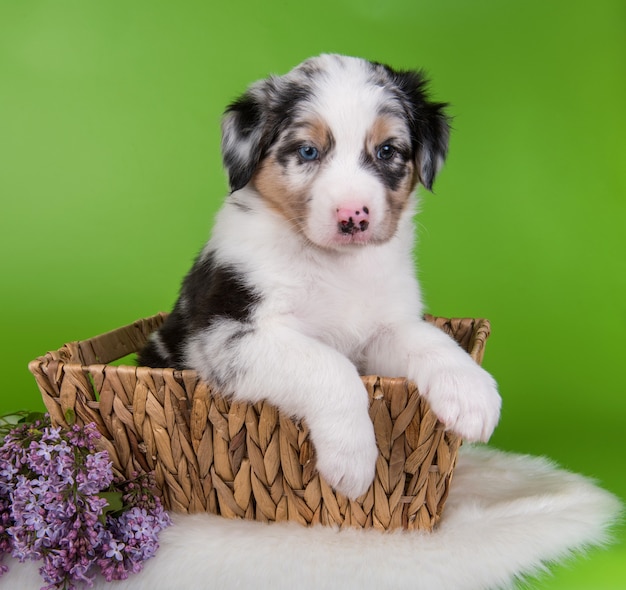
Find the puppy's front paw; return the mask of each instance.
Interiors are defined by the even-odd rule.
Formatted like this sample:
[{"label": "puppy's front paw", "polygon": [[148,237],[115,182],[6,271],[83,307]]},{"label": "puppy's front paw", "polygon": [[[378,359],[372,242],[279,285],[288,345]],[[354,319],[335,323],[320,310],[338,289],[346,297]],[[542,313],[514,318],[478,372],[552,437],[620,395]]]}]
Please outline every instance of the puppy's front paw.
[{"label": "puppy's front paw", "polygon": [[478,441],[486,442],[491,436],[499,420],[501,404],[501,399],[494,378],[468,357],[459,363],[439,365],[422,371],[422,378],[418,380],[418,388],[427,398],[433,411],[448,429],[456,433],[469,442]]},{"label": "puppy's front paw", "polygon": [[320,428],[311,428],[311,434],[317,457],[317,469],[326,482],[338,491],[351,499],[355,499],[364,494],[368,489],[374,479],[376,462],[378,454],[372,422],[366,413],[356,421],[355,416],[338,415],[332,420],[333,424],[328,423]]}]

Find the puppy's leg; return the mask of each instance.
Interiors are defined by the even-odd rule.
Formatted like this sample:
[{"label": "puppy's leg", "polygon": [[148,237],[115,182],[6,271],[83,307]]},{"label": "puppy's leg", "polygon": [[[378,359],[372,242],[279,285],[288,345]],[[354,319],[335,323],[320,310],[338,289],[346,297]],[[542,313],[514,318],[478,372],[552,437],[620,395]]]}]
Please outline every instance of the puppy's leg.
[{"label": "puppy's leg", "polygon": [[459,434],[468,441],[488,441],[499,420],[501,401],[494,379],[471,358],[457,343],[438,328],[420,319],[402,326],[391,326],[381,332],[372,343],[367,352],[368,362],[368,372],[392,376],[406,376],[417,384],[420,393],[426,397],[434,412],[447,428]]},{"label": "puppy's leg", "polygon": [[367,393],[355,367],[349,360],[333,349],[288,327],[278,326],[250,331],[235,338],[228,336],[228,326],[222,325],[219,329],[194,339],[189,351],[195,367],[211,367],[209,371],[199,373],[226,386],[224,392],[233,392],[235,399],[251,402],[267,400],[288,415],[304,419],[309,427],[311,438],[317,452],[317,468],[324,479],[340,492],[353,499],[365,493],[373,480],[378,453],[371,420],[368,413],[369,402]]}]

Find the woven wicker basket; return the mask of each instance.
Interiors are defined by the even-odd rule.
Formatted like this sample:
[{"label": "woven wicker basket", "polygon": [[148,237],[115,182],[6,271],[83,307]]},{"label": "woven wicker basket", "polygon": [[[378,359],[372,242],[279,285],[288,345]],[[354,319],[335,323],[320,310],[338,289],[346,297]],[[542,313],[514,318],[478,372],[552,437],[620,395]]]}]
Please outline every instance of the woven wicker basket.
[{"label": "woven wicker basket", "polygon": [[[336,492],[316,473],[314,452],[305,425],[286,418],[268,403],[232,403],[215,392],[193,372],[108,364],[140,349],[150,333],[161,324],[166,315],[160,314],[93,338],[68,344],[31,362],[28,367],[35,377],[54,424],[65,426],[70,415],[79,424],[95,422],[102,435],[100,446],[110,453],[115,469],[127,476],[138,470],[153,470],[166,508],[179,512],[209,512],[229,517],[273,521],[293,520],[306,524],[431,530],[442,514],[461,440],[457,436],[445,431],[413,384],[404,379],[373,376],[362,377],[371,400],[370,411],[380,452],[374,481],[366,495],[353,502]],[[453,337],[480,363],[490,328],[488,320],[428,318]]]}]

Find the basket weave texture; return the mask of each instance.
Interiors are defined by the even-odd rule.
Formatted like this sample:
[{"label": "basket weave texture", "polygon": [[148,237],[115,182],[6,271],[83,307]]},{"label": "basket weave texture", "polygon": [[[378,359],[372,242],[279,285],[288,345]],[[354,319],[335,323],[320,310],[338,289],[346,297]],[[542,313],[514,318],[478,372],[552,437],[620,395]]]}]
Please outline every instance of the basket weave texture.
[{"label": "basket weave texture", "polygon": [[[34,375],[53,423],[67,428],[69,415],[79,424],[95,422],[101,434],[100,447],[109,451],[115,470],[128,477],[138,471],[154,471],[165,507],[176,512],[210,512],[228,517],[272,521],[292,520],[305,524],[432,530],[442,513],[461,441],[458,436],[444,430],[413,383],[401,378],[367,376],[362,378],[370,399],[370,412],[379,449],[375,480],[366,494],[354,502],[332,489],[315,470],[315,455],[305,424],[288,419],[267,402],[249,404],[229,401],[200,379],[195,371],[107,364],[140,350],[150,333],[162,323],[166,314],[158,314],[93,338],[70,343],[31,362],[28,367]],[[454,338],[480,363],[490,328],[488,320],[433,318],[425,317]]]}]

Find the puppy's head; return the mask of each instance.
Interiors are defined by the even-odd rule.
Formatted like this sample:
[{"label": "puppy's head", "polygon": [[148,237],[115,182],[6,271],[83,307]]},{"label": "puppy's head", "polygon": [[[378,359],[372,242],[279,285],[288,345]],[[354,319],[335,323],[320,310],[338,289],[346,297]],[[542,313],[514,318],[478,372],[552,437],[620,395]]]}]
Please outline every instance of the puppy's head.
[{"label": "puppy's head", "polygon": [[333,55],[324,55],[306,61],[284,76],[270,78],[253,84],[245,94],[228,107],[223,120],[222,152],[232,191],[236,191],[250,184],[265,201],[313,243],[325,248],[340,248],[353,245],[385,242],[395,234],[399,220],[417,183],[421,182],[429,191],[447,152],[449,128],[443,104],[429,101],[424,76],[418,72],[394,70],[387,66],[355,58]]}]

